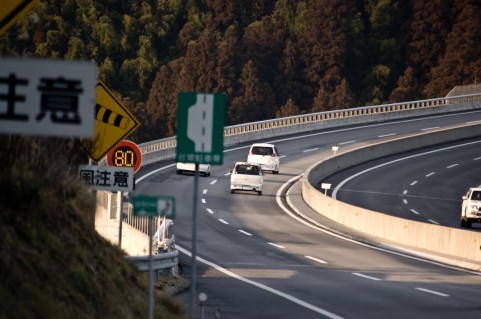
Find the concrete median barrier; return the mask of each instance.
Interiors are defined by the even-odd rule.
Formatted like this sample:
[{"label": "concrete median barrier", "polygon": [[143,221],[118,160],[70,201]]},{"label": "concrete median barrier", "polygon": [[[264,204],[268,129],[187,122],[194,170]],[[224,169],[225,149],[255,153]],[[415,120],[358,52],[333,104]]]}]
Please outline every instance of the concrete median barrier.
[{"label": "concrete median barrier", "polygon": [[[422,251],[430,252],[459,260],[459,264],[481,263],[481,232],[472,231],[418,222],[395,217],[358,207],[338,201],[326,196],[315,187],[322,179],[345,168],[374,159],[411,150],[474,137],[481,136],[481,125],[472,125],[440,130],[433,132],[420,134],[415,136],[397,139],[363,147],[325,159],[309,167],[303,176],[301,188],[303,200],[316,212],[332,220],[361,233]],[[469,267],[476,268],[477,264]]]}]

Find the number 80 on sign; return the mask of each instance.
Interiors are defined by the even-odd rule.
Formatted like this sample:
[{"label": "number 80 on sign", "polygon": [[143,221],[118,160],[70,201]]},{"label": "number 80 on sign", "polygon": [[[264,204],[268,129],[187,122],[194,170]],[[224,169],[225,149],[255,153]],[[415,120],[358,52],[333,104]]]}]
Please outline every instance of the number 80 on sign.
[{"label": "number 80 on sign", "polygon": [[124,140],[118,144],[108,152],[107,157],[107,165],[115,167],[134,167],[134,173],[138,171],[142,163],[142,155],[140,150],[138,146],[134,143],[128,140]]}]

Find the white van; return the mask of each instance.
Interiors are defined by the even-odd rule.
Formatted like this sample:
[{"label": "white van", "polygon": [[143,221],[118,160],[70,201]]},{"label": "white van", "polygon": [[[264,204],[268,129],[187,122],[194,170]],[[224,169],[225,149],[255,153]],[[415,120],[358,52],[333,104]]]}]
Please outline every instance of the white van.
[{"label": "white van", "polygon": [[[184,172],[188,172],[195,173],[195,163],[189,163],[177,162],[176,165],[176,170],[177,174],[183,174]],[[199,175],[207,176],[211,176],[210,175],[211,168],[209,164],[199,164]]]},{"label": "white van", "polygon": [[253,191],[258,193],[258,195],[262,195],[263,182],[262,169],[259,164],[243,162],[237,162],[231,172],[230,185],[230,192],[233,193],[238,190],[247,191]]},{"label": "white van", "polygon": [[271,144],[263,143],[255,143],[250,147],[247,159],[247,162],[260,164],[264,172],[265,171],[271,171],[275,174],[278,174],[280,165],[279,153],[275,145]]}]

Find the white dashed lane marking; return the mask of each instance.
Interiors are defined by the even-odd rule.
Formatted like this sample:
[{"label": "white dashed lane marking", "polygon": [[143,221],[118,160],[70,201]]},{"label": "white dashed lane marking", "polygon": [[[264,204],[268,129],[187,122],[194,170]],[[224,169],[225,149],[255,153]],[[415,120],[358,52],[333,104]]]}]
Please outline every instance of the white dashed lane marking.
[{"label": "white dashed lane marking", "polygon": [[204,189],[203,192],[203,194],[207,194],[208,190],[206,189]]},{"label": "white dashed lane marking", "polygon": [[210,185],[214,185],[217,181],[218,180],[213,180],[210,184]]},{"label": "white dashed lane marking", "polygon": [[240,232],[248,236],[254,236],[252,234],[247,232],[243,230],[237,230]]},{"label": "white dashed lane marking", "polygon": [[435,172],[431,172],[426,175],[425,176],[425,177],[429,177],[435,174]]},{"label": "white dashed lane marking", "polygon": [[303,151],[304,153],[318,150],[320,148],[311,148],[313,149],[308,149]]},{"label": "white dashed lane marking", "polygon": [[364,278],[376,281],[380,281],[381,279],[374,277],[358,273],[351,273],[354,275]]},{"label": "white dashed lane marking", "polygon": [[449,166],[446,167],[449,169],[457,166],[460,164],[453,164]]},{"label": "white dashed lane marking", "polygon": [[275,247],[283,249],[286,248],[284,246],[273,243],[271,242],[266,243],[268,244]]},{"label": "white dashed lane marking", "polygon": [[396,133],[389,133],[391,134],[387,134],[378,136],[378,138],[388,137],[396,135]]},{"label": "white dashed lane marking", "polygon": [[217,219],[224,224],[228,225],[229,223],[226,221],[222,219]]},{"label": "white dashed lane marking", "polygon": [[343,145],[355,143],[357,141],[354,140],[352,141],[348,141],[340,143],[339,144],[339,145]]},{"label": "white dashed lane marking", "polygon": [[214,214],[214,211],[208,208],[206,209],[210,214]]},{"label": "white dashed lane marking", "polygon": [[418,287],[419,288],[414,288],[417,290],[428,293],[444,297],[450,297],[448,296],[450,295],[439,292]]},{"label": "white dashed lane marking", "polygon": [[323,264],[327,264],[327,262],[323,260],[310,256],[304,256],[307,258],[316,262]]}]

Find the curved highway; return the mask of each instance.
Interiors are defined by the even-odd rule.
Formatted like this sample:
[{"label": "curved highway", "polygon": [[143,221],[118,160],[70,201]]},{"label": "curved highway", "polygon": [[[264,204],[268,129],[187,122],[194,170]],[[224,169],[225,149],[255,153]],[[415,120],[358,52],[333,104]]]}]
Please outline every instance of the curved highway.
[{"label": "curved highway", "polygon": [[[340,151],[348,148],[419,132],[481,119],[481,112],[462,113],[329,130],[263,141],[275,143],[282,155],[279,175],[265,173],[263,196],[252,193],[229,194],[229,171],[236,161],[245,161],[249,143],[225,150],[224,166],[213,166],[211,177],[199,177],[197,238],[198,264],[197,292],[207,293],[207,301],[197,310],[207,318],[423,318],[429,317],[444,318],[479,318],[481,291],[481,277],[476,273],[472,273],[363,245],[325,232],[292,217],[282,198],[286,183],[304,172],[308,166],[332,154],[332,146],[339,146]],[[178,247],[183,253],[180,258],[183,274],[189,277],[192,222],[194,176],[176,175],[173,162],[162,162],[141,169],[134,196],[142,195],[155,196],[167,195],[176,197],[175,235]],[[188,292],[178,297],[188,306]]]},{"label": "curved highway", "polygon": [[[466,192],[469,187],[475,187],[481,184],[481,139],[477,138],[441,145],[381,159],[351,168],[328,178],[333,184],[333,191],[332,196],[337,199],[357,206],[403,218],[452,227],[460,227],[461,198]],[[481,228],[481,224],[473,224],[474,229]]]}]

